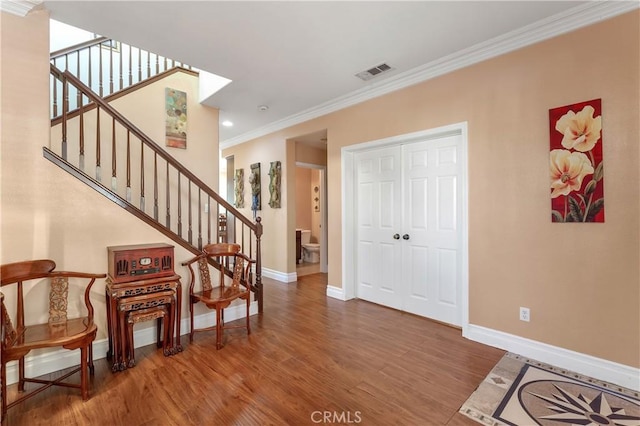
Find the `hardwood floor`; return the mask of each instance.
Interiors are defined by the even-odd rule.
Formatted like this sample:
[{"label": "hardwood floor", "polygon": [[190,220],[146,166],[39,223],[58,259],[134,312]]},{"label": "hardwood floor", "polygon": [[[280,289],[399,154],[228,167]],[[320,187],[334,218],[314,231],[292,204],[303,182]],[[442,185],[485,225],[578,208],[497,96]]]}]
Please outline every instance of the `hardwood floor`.
[{"label": "hardwood floor", "polygon": [[[135,350],[137,365],[132,369],[112,375],[106,359],[97,360],[89,401],[83,402],[77,389],[52,388],[9,410],[7,425],[309,425],[330,423],[373,425],[478,425],[456,411],[503,355],[503,351],[463,339],[460,331],[422,318],[358,300],[344,302],[326,297],[326,273],[300,277],[297,283],[285,284],[265,279],[265,314],[252,316],[252,335],[240,329],[225,331],[225,348],[215,351],[215,332],[197,334],[192,345],[185,336],[185,352],[167,358],[153,345]],[[8,394],[15,397],[16,385],[11,385]]]}]

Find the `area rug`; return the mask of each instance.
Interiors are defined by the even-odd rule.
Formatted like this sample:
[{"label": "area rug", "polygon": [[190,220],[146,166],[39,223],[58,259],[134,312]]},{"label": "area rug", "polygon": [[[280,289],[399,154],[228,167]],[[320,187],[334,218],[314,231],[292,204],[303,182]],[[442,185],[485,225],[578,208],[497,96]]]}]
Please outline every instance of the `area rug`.
[{"label": "area rug", "polygon": [[493,426],[532,426],[536,425],[547,426],[586,425],[640,426],[640,396],[639,392],[601,381],[514,354],[507,353],[459,410],[463,414],[481,424]]}]

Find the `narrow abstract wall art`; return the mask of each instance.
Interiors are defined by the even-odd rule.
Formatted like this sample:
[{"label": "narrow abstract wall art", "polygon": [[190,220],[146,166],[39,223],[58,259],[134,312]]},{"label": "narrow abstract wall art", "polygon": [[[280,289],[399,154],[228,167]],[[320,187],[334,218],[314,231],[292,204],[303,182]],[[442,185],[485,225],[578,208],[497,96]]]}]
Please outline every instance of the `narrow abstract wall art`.
[{"label": "narrow abstract wall art", "polygon": [[281,208],[281,161],[275,161],[270,163],[270,171],[269,169],[270,182],[269,186],[270,196],[269,205],[273,208]]},{"label": "narrow abstract wall art", "polygon": [[604,195],[601,98],[589,101],[560,107],[549,110],[550,130],[550,178],[552,222],[604,222]]},{"label": "narrow abstract wall art", "polygon": [[234,182],[234,193],[235,197],[234,200],[234,204],[236,208],[244,208],[244,169],[235,169]]},{"label": "narrow abstract wall art", "polygon": [[249,178],[249,183],[251,184],[252,192],[252,200],[251,209],[254,213],[254,217],[256,215],[256,211],[261,210],[261,192],[260,163],[255,163],[250,165],[251,171]]},{"label": "narrow abstract wall art", "polygon": [[166,133],[166,146],[170,147],[186,149],[187,135],[187,96],[185,92],[165,87]]}]

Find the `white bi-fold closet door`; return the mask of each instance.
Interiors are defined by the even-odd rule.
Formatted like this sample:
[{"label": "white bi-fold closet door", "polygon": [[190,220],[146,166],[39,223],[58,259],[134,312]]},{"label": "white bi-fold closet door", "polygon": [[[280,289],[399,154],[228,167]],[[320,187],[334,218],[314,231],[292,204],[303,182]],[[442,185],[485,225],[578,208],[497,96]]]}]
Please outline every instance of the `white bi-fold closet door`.
[{"label": "white bi-fold closet door", "polygon": [[434,139],[413,141],[388,147],[377,148],[356,153],[354,159],[356,178],[355,192],[356,198],[356,291],[359,298],[458,326],[462,323],[461,293],[463,268],[462,255],[462,200],[463,192],[462,135],[446,135]]}]

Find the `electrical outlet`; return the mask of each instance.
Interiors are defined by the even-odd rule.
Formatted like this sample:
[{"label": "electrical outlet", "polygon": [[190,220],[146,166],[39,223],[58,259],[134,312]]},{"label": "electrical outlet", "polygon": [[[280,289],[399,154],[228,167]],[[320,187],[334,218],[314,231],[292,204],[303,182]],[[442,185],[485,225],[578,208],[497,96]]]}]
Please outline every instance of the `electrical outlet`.
[{"label": "electrical outlet", "polygon": [[529,322],[530,320],[530,309],[526,307],[520,307],[520,314],[519,319],[522,321]]}]

